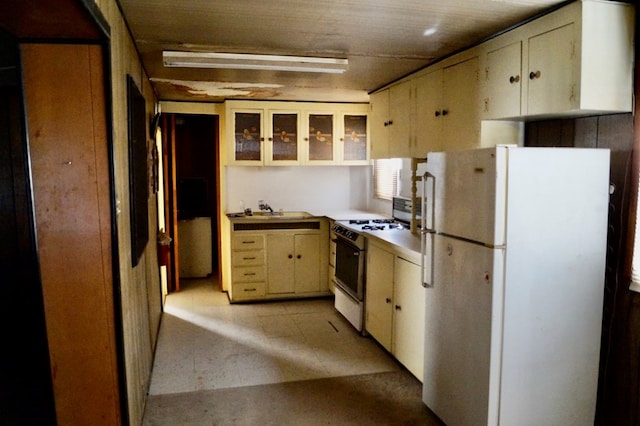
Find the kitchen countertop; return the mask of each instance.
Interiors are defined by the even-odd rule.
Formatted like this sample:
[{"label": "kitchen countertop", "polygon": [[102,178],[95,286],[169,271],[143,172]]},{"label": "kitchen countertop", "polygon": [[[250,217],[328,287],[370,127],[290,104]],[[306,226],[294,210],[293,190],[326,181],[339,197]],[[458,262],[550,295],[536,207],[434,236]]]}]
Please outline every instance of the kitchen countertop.
[{"label": "kitchen countertop", "polygon": [[[419,258],[421,250],[420,234],[412,234],[409,230],[399,231],[365,231],[361,231],[363,236],[377,240],[391,245],[398,249],[406,251],[407,256],[411,257],[414,261],[419,262]],[[346,210],[324,211],[304,210],[315,217],[325,217],[331,220],[346,220],[359,219],[363,220],[370,219],[387,219],[391,216],[355,209],[344,209]],[[231,220],[236,219],[250,219],[250,217],[234,218],[229,217]]]},{"label": "kitchen countertop", "polygon": [[405,252],[408,257],[412,257],[409,260],[419,263],[420,259],[421,249],[420,233],[414,234],[407,230],[401,231],[362,231],[361,233],[367,238],[369,238],[384,242],[392,245],[396,248],[400,249]]}]

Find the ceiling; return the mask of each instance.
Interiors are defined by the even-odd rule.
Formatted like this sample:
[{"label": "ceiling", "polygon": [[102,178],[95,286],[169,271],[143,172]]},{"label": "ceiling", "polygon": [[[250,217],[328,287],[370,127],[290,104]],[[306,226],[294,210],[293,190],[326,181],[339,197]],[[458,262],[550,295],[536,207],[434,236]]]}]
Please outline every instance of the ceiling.
[{"label": "ceiling", "polygon": [[[119,0],[142,60],[160,100],[218,102],[228,99],[252,99],[357,102],[368,102],[368,93],[455,52],[471,46],[496,33],[565,2],[561,0],[320,0],[313,1],[288,0]],[[162,50],[206,51],[345,58],[349,60],[349,68],[344,74],[326,74],[302,72],[168,68],[163,66]],[[437,30],[433,35],[424,36],[427,29]]]}]

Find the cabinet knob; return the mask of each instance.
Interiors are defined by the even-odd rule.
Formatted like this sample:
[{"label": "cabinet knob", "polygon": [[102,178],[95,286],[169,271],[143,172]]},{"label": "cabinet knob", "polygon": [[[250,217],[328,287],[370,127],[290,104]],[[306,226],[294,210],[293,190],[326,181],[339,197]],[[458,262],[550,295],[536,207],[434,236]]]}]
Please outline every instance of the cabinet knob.
[{"label": "cabinet knob", "polygon": [[387,304],[391,303],[391,299],[390,298],[386,298],[385,300]]},{"label": "cabinet knob", "polygon": [[297,259],[301,259],[302,256],[299,254],[295,257],[297,257]]},{"label": "cabinet knob", "polygon": [[289,254],[288,257],[290,259],[294,258],[293,257],[293,255]]},{"label": "cabinet knob", "polygon": [[538,70],[534,72],[532,72],[534,71],[530,72],[529,77],[532,81],[533,80],[537,78],[540,78],[541,74],[542,73]]},{"label": "cabinet knob", "polygon": [[516,83],[518,83],[520,80],[520,76],[518,75],[514,76],[510,76],[509,81],[511,84]]},{"label": "cabinet knob", "polygon": [[436,116],[434,117],[439,117],[441,115],[441,111],[440,110],[436,110],[434,115]]},{"label": "cabinet knob", "polygon": [[389,122],[387,121],[384,122],[384,127],[385,127],[389,126]]},{"label": "cabinet knob", "polygon": [[444,116],[448,115],[449,111],[445,109],[442,110],[442,115]]},{"label": "cabinet knob", "polygon": [[401,306],[399,305],[395,305],[395,310],[399,311],[401,310]]}]

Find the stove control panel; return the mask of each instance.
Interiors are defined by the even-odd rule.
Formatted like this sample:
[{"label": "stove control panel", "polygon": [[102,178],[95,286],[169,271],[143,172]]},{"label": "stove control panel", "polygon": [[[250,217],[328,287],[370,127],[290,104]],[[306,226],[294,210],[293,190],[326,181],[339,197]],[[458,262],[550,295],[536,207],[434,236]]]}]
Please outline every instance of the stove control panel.
[{"label": "stove control panel", "polygon": [[339,224],[335,224],[332,229],[334,233],[335,233],[349,240],[354,241],[358,238],[359,234],[355,231],[348,229],[344,227]]}]

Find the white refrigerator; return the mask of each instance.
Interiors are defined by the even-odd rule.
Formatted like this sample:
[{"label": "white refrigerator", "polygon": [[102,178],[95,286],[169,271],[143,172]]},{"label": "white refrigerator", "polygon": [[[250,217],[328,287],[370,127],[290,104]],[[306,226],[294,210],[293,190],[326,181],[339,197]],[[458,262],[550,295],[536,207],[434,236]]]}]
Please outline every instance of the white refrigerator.
[{"label": "white refrigerator", "polygon": [[593,425],[595,413],[603,303],[609,185],[609,150],[558,148],[523,148],[512,146],[499,146],[494,148],[429,154],[423,184],[423,281],[426,288],[426,322],[423,402],[448,425]]}]

